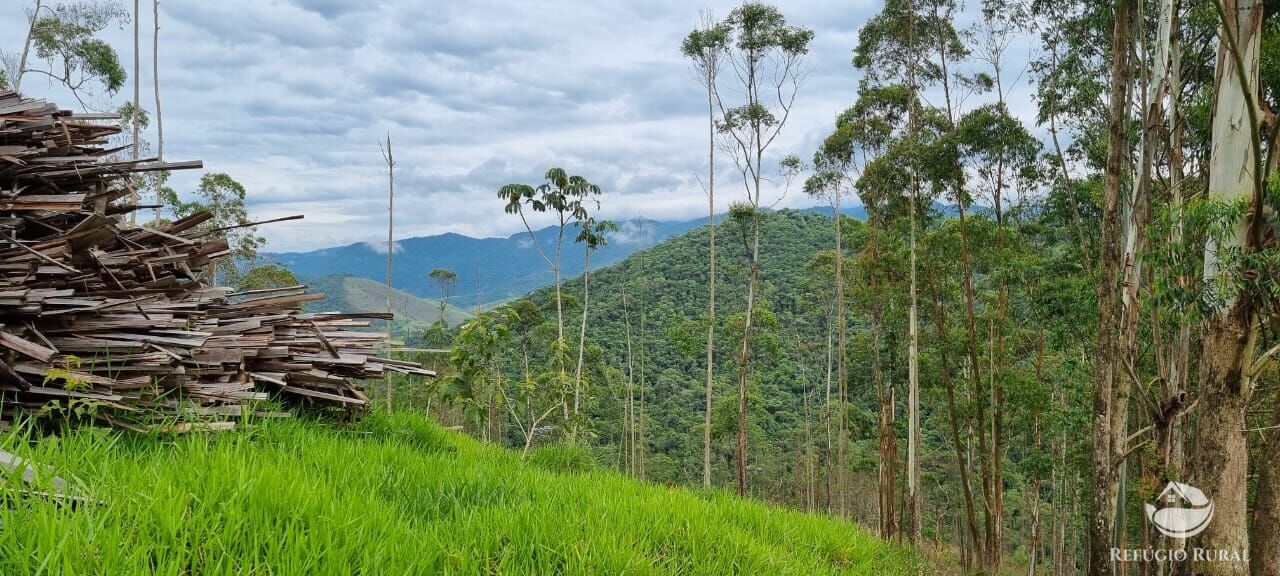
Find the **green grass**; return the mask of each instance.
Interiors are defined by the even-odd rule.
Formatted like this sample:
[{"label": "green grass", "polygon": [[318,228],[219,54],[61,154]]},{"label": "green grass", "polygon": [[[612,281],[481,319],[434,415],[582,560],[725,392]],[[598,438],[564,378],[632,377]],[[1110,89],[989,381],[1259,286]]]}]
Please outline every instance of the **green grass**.
[{"label": "green grass", "polygon": [[0,574],[336,574],[708,574],[914,574],[912,555],[866,534],[851,524],[742,500],[721,492],[697,492],[646,485],[595,467],[572,450],[547,447],[524,462],[516,453],[485,445],[412,416],[371,417],[350,431],[304,421],[263,421],[249,431],[174,437],[130,435],[98,430],[80,430],[31,442],[20,433],[10,433],[0,444],[67,478],[76,477],[98,502],[72,507],[14,493],[19,481],[11,478],[0,490]]}]

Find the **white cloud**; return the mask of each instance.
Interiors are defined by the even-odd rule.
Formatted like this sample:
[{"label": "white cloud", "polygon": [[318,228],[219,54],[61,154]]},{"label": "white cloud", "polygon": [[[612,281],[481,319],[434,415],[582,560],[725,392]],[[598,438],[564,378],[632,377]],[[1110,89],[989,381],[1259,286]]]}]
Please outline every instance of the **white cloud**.
[{"label": "white cloud", "polygon": [[[262,227],[273,251],[289,251],[356,242],[385,243],[386,174],[377,142],[391,133],[397,161],[396,237],[454,232],[477,236],[507,236],[524,230],[518,217],[503,213],[496,189],[510,182],[536,183],[549,166],[562,166],[604,186],[603,218],[692,218],[706,215],[705,197],[694,174],[705,169],[705,101],[678,50],[682,37],[698,23],[698,7],[676,0],[600,2],[573,1],[523,2],[495,0],[444,3],[413,0],[221,0],[214,2],[165,2],[161,4],[161,72],[167,160],[203,159],[207,171],[226,172],[246,184],[251,211],[262,218],[304,213],[306,220]],[[858,26],[879,7],[879,2],[812,0],[783,6],[791,22],[816,29],[809,61],[810,74],[788,126],[772,149],[775,159],[794,152],[807,159],[840,111],[853,102],[859,77],[849,62]],[[9,52],[25,34],[24,15],[15,1],[0,10],[0,37],[10,38]],[[721,210],[742,197],[742,186],[725,160],[716,202]],[[24,86],[31,95],[52,97],[67,107],[75,101],[33,75]],[[126,65],[132,64],[132,27],[107,33]],[[151,109],[150,34],[144,34],[143,106]],[[199,173],[179,173],[172,182],[180,190],[194,189]],[[132,97],[131,82],[118,96],[98,101],[104,108]],[[738,0],[715,0],[714,14],[725,16]],[[781,206],[813,204],[794,190]],[[141,25],[149,31],[152,15],[145,9]],[[532,217],[532,226],[549,225],[548,219]],[[1027,88],[1010,97],[1024,102]]]},{"label": "white cloud", "polygon": [[[387,246],[386,242],[380,243],[369,241],[362,243],[365,247],[378,254],[385,255],[387,254]],[[399,241],[392,243],[393,250],[396,254],[403,252],[403,247]]]}]

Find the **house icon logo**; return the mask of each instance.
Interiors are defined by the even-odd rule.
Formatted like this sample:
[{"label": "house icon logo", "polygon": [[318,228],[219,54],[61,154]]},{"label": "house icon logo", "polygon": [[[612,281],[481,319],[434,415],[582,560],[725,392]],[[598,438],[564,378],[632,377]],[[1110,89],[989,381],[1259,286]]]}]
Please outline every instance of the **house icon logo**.
[{"label": "house icon logo", "polygon": [[1199,488],[1171,480],[1157,498],[1157,504],[1164,506],[1159,508],[1151,503],[1145,504],[1145,511],[1148,518],[1162,534],[1174,538],[1183,539],[1193,537],[1206,529],[1212,519],[1214,511],[1213,503]]}]

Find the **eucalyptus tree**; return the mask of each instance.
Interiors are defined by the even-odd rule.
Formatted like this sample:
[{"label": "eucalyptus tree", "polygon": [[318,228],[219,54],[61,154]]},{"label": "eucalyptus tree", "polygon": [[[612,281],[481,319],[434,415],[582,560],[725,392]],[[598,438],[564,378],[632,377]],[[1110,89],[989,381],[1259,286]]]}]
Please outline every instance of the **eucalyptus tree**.
[{"label": "eucalyptus tree", "polygon": [[1122,326],[1123,270],[1121,230],[1123,216],[1121,203],[1126,169],[1124,156],[1127,149],[1128,95],[1133,65],[1130,61],[1133,24],[1136,12],[1135,0],[1118,0],[1115,5],[1111,51],[1111,78],[1107,122],[1107,152],[1105,165],[1100,247],[1097,268],[1098,326],[1096,335],[1092,462],[1093,495],[1090,510],[1089,572],[1094,575],[1109,576],[1115,568],[1109,550],[1114,545],[1121,487],[1120,471],[1127,438],[1130,389],[1127,379],[1121,372],[1122,360],[1118,335]]},{"label": "eucalyptus tree", "polygon": [[722,117],[717,123],[717,131],[722,135],[742,180],[748,204],[754,214],[751,226],[752,243],[748,255],[750,260],[744,324],[737,382],[738,412],[736,477],[738,494],[747,493],[747,416],[753,318],[758,294],[761,215],[763,208],[763,189],[765,154],[781,132],[790,116],[803,79],[802,63],[813,37],[812,30],[788,24],[783,14],[775,7],[759,2],[747,2],[734,9],[722,23],[727,32],[727,58],[744,100],[735,105],[724,102],[722,90],[714,90],[717,105]]},{"label": "eucalyptus tree", "polygon": [[[1018,241],[1018,233],[1009,226],[1008,211],[1014,200],[1011,195],[1021,195],[1038,184],[1041,144],[999,100],[967,111],[951,129],[951,142],[946,145],[948,156],[954,155],[957,165],[968,175],[962,192],[956,195],[959,218],[959,235],[966,307],[970,362],[978,358],[977,334],[974,329],[974,274],[981,273],[994,279],[995,289],[994,313],[990,317],[987,369],[988,390],[976,397],[975,412],[980,422],[989,421],[978,436],[988,447],[981,456],[984,467],[983,492],[986,503],[991,509],[988,548],[988,568],[994,570],[1002,562],[1004,515],[1005,426],[1010,414],[1006,413],[1006,382],[1016,379],[1007,373],[1016,369],[1017,361],[1011,362],[1005,350],[1031,345],[1023,342],[1008,343],[1009,336],[1019,336],[1018,327],[1007,322],[1016,295],[1009,293],[1020,284],[1013,269],[1015,255],[1005,255],[1011,244]],[[995,226],[986,272],[977,261],[982,255],[970,252],[970,236],[976,220],[964,216],[976,200],[990,204]],[[1037,335],[1021,332],[1029,340],[1037,340]]]},{"label": "eucalyptus tree", "polygon": [[704,13],[702,25],[687,35],[681,46],[682,55],[690,59],[694,76],[706,90],[708,117],[708,165],[706,191],[708,202],[709,255],[708,260],[709,296],[706,346],[703,475],[703,487],[711,487],[712,434],[711,429],[712,408],[714,399],[714,345],[716,321],[716,256],[715,155],[717,146],[715,103],[717,99],[717,82],[728,47],[730,28],[723,23],[715,23],[710,13]]},{"label": "eucalyptus tree", "polygon": [[[1227,0],[1213,3],[1219,14],[1220,26],[1207,198],[1216,216],[1205,244],[1203,281],[1208,292],[1200,364],[1199,415],[1192,441],[1201,455],[1193,461],[1193,470],[1200,488],[1213,497],[1214,521],[1194,540],[1201,548],[1216,550],[1248,550],[1247,509],[1248,480],[1247,411],[1261,360],[1255,350],[1259,332],[1259,313],[1275,272],[1274,261],[1268,262],[1264,248],[1264,222],[1268,164],[1261,135],[1263,128],[1259,99],[1259,65],[1263,33],[1263,1]],[[1192,571],[1212,576],[1242,576],[1249,573],[1248,562],[1193,561]],[[1274,148],[1276,129],[1272,128],[1270,143]]]},{"label": "eucalyptus tree", "polygon": [[574,241],[584,246],[583,297],[578,349],[578,354],[574,377],[573,414],[576,418],[579,414],[583,387],[584,367],[589,299],[590,258],[593,253],[608,244],[607,234],[616,232],[620,229],[617,224],[609,220],[597,221],[593,218],[589,217],[579,223],[579,232]]},{"label": "eucalyptus tree", "polygon": [[[933,85],[941,85],[946,96],[948,119],[953,118],[950,67],[968,52],[952,25],[957,7],[952,0],[887,0],[882,11],[870,19],[859,32],[858,42],[854,50],[853,65],[865,73],[863,85],[874,86],[899,85],[906,89],[908,105],[906,109],[908,140],[922,145],[917,133],[922,127],[920,116],[921,107],[914,104],[920,92]],[[909,171],[906,189],[910,196],[910,300],[908,330],[909,411],[913,422],[918,422],[919,373],[918,362],[919,337],[916,251],[917,215],[920,211],[922,168],[914,154],[907,156]],[[910,441],[908,473],[911,533],[913,543],[920,540],[923,495],[918,472],[918,440],[913,437]],[[918,425],[909,433],[918,435]]]},{"label": "eucalyptus tree", "polygon": [[904,206],[903,197],[897,193],[910,187],[909,173],[890,151],[901,146],[910,107],[916,105],[909,90],[900,85],[875,86],[863,84],[855,104],[837,116],[836,129],[823,145],[820,166],[847,168],[846,177],[854,178],[853,185],[867,213],[868,235],[860,259],[864,263],[869,295],[865,303],[870,319],[871,373],[879,403],[879,438],[880,483],[878,494],[882,535],[891,535],[894,530],[894,464],[897,460],[894,389],[882,366],[882,348],[887,324],[884,291],[892,280],[882,261],[890,235],[892,217],[912,209]]},{"label": "eucalyptus tree", "polygon": [[[114,95],[125,85],[127,74],[115,49],[98,35],[109,27],[129,21],[130,13],[113,0],[53,3],[37,0],[29,15],[29,30],[21,54],[8,71],[14,90],[20,91],[25,77],[29,72],[39,74],[66,88],[85,109],[90,108],[84,98],[95,95],[99,89],[106,95]],[[43,62],[45,66],[32,66],[32,58]]]},{"label": "eucalyptus tree", "polygon": [[234,284],[239,273],[239,265],[254,263],[266,241],[257,231],[257,225],[250,219],[246,203],[247,188],[226,173],[210,173],[203,175],[195,191],[189,199],[183,200],[174,189],[167,187],[160,189],[163,203],[173,219],[180,219],[202,211],[210,211],[213,217],[195,229],[204,235],[224,239],[227,243],[230,260],[225,270],[220,271],[221,266],[218,260],[214,260],[209,268],[207,280],[215,286],[224,279]]},{"label": "eucalyptus tree", "polygon": [[834,471],[841,516],[845,513],[845,469],[848,389],[847,364],[847,330],[844,265],[843,229],[843,198],[854,190],[870,157],[883,149],[889,127],[883,117],[872,114],[868,107],[860,103],[837,115],[835,129],[823,142],[814,154],[813,165],[814,174],[805,182],[804,191],[812,197],[826,201],[833,210],[834,232],[833,316],[836,329],[836,362],[837,401],[833,413],[838,415],[836,431],[832,433],[830,418],[833,411],[828,390],[825,416],[828,439],[828,451],[835,444],[834,454],[828,454],[828,459],[834,461]]},{"label": "eucalyptus tree", "polygon": [[[911,189],[912,179],[910,144],[903,140],[901,134],[895,134],[882,153],[869,161],[857,182],[867,207],[872,228],[880,227],[883,240],[876,238],[876,232],[868,243],[871,289],[875,293],[896,290],[897,270],[889,270],[881,260],[888,256],[887,246],[895,235],[895,223],[905,214],[912,224],[908,240],[908,262],[914,262],[914,225],[918,205],[910,192],[904,197],[895,192]],[[897,395],[892,376],[881,364],[886,340],[898,341],[889,328],[892,310],[897,306],[890,293],[883,299],[871,302],[871,376],[876,386],[879,405],[879,478],[878,495],[879,527],[882,538],[897,537],[896,486],[898,453],[896,417]],[[907,92],[894,90],[894,96],[906,97]]]}]

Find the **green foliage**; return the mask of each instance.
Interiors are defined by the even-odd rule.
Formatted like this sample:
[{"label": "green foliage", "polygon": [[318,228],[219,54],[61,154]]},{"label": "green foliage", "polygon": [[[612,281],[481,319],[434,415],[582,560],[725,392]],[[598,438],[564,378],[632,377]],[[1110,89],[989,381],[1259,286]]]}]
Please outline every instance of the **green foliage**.
[{"label": "green foliage", "polygon": [[107,95],[114,95],[124,86],[127,75],[114,48],[97,35],[115,23],[129,23],[129,13],[114,0],[83,0],[83,1],[59,3],[38,13],[32,31],[31,43],[34,55],[47,63],[48,69],[28,68],[21,73],[38,72],[62,84],[80,98],[82,94],[91,93],[91,84],[99,85]]},{"label": "green foliage", "polygon": [[237,291],[247,291],[287,287],[300,285],[299,279],[289,270],[276,263],[269,263],[254,267],[236,277],[234,285]]},{"label": "green foliage", "polygon": [[498,358],[510,332],[509,324],[517,319],[508,314],[505,318],[494,314],[482,314],[463,325],[455,341],[450,357],[451,366],[453,370],[451,381],[454,393],[454,400],[473,421],[489,423],[483,411],[497,402],[498,390],[503,385],[501,372],[498,367]]},{"label": "green foliage", "polygon": [[246,204],[246,188],[226,173],[209,173],[203,175],[198,186],[189,199],[183,199],[173,188],[161,187],[160,198],[172,219],[181,219],[203,211],[211,212],[214,217],[197,226],[197,230],[226,239],[231,250],[230,258],[232,265],[221,271],[233,285],[240,273],[240,266],[253,264],[257,258],[259,249],[265,245],[266,239],[259,235],[249,216]]},{"label": "green foliage", "polygon": [[785,18],[777,8],[760,2],[747,2],[733,9],[722,26],[717,29],[716,35],[725,34],[719,41],[731,40],[738,50],[752,58],[761,60],[775,53],[784,58],[792,58],[807,53],[813,37],[813,31],[805,28],[787,25]]},{"label": "green foliage", "polygon": [[727,51],[732,30],[728,24],[723,23],[710,23],[705,27],[693,30],[686,37],[681,45],[681,54],[694,61],[694,65],[705,74],[710,67],[714,71],[714,67]]},{"label": "green foliage", "polygon": [[952,17],[958,8],[953,0],[926,2],[919,0],[887,0],[882,10],[863,25],[858,35],[858,42],[854,50],[853,65],[866,73],[866,84],[877,85],[905,83],[910,75],[923,87],[945,80],[941,62],[935,59],[940,46],[950,62],[959,61],[967,55],[969,50],[954,27]]},{"label": "green foliage", "polygon": [[562,168],[552,167],[544,175],[546,182],[535,187],[521,184],[510,184],[502,187],[498,192],[499,198],[507,201],[505,211],[510,214],[520,214],[526,205],[536,212],[550,212],[556,214],[562,224],[572,221],[585,219],[588,215],[588,202],[593,201],[602,193],[600,187],[591,183],[582,176],[570,175]]},{"label": "green foliage", "polygon": [[[36,440],[16,431],[3,436],[0,446],[67,478],[80,477],[92,502],[70,509],[59,501],[19,495],[23,482],[0,483],[0,523],[13,529],[0,530],[0,573],[11,574],[483,574],[663,574],[716,575],[729,573],[911,575],[918,570],[914,559],[904,549],[876,540],[851,523],[782,510],[717,493],[697,495],[687,491],[640,484],[609,472],[559,473],[522,463],[518,456],[442,430],[418,417],[400,415],[347,432],[304,421],[267,421],[246,432],[170,437],[115,434],[85,429]],[[423,431],[433,439],[424,445],[412,438]],[[42,470],[36,482],[47,487],[50,476]]]}]

